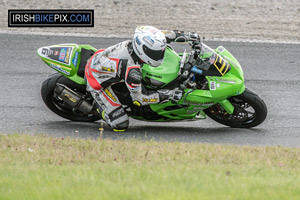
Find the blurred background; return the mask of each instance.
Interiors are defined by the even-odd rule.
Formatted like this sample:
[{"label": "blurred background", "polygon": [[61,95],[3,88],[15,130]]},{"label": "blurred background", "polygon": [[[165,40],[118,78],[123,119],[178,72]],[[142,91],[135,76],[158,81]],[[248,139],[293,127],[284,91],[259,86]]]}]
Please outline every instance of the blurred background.
[{"label": "blurred background", "polygon": [[[190,31],[196,31],[202,36],[208,39],[221,39],[255,40],[300,41],[300,0],[232,0],[228,1],[210,0],[191,0],[187,1],[175,0],[102,0],[56,0],[52,1],[48,0],[43,1],[39,0],[0,0],[0,31],[5,32],[9,31],[38,33],[43,32],[50,32],[58,34],[88,35],[92,36],[123,37],[130,37],[133,33],[136,26],[141,25],[151,25],[161,29],[166,29],[171,30],[176,29]],[[95,19],[94,28],[8,28],[8,9],[95,9]]]}]

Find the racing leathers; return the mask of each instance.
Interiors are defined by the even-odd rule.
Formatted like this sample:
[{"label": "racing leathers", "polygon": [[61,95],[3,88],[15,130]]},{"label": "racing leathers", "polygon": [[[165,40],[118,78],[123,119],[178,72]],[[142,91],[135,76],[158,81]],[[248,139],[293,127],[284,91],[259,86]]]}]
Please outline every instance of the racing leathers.
[{"label": "racing leathers", "polygon": [[125,130],[129,125],[129,120],[127,115],[118,98],[112,89],[111,85],[124,81],[130,93],[133,103],[138,106],[161,102],[171,99],[177,101],[181,99],[182,95],[182,91],[178,89],[170,90],[147,91],[141,83],[142,79],[141,67],[142,61],[136,56],[132,50],[132,41],[128,40],[115,45],[108,48],[99,50],[91,57],[87,63],[85,71],[85,76],[87,80],[87,91],[89,91],[97,103],[99,111],[106,123],[115,130]]}]

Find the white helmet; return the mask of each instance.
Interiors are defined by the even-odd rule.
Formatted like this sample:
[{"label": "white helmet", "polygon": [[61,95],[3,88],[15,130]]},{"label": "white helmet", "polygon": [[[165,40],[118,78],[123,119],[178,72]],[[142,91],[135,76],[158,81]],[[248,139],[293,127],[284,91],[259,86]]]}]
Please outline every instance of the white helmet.
[{"label": "white helmet", "polygon": [[136,54],[141,60],[150,65],[154,67],[158,66],[162,63],[166,46],[166,40],[165,36],[161,31],[154,27],[150,26],[140,26],[136,28],[135,33],[133,39],[133,49]]}]

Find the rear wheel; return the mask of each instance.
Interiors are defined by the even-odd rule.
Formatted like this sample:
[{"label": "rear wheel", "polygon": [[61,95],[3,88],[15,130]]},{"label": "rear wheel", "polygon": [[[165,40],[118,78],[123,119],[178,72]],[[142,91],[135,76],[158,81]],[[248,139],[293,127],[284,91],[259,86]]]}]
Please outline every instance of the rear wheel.
[{"label": "rear wheel", "polygon": [[84,114],[79,111],[74,109],[61,99],[54,93],[54,90],[56,86],[56,83],[64,84],[65,85],[76,92],[81,94],[83,95],[87,95],[86,89],[86,85],[80,85],[72,81],[66,77],[60,74],[56,73],[56,74],[51,75],[47,80],[43,82],[41,90],[42,99],[49,109],[58,115],[66,119],[68,119],[72,121],[89,122],[97,121],[97,120],[101,119],[99,114]]},{"label": "rear wheel", "polygon": [[225,125],[236,128],[249,128],[254,127],[262,123],[265,119],[267,115],[267,108],[264,102],[259,96],[247,89],[246,89],[243,94],[229,98],[228,100],[231,102],[234,107],[234,111],[233,114],[229,114],[218,104],[206,109],[204,111],[209,117],[218,122]]}]

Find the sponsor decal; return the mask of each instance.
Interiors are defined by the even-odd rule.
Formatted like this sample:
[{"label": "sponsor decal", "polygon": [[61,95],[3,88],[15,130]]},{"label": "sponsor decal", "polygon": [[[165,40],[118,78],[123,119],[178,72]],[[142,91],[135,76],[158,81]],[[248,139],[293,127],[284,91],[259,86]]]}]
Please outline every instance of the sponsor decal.
[{"label": "sponsor decal", "polygon": [[102,66],[102,70],[104,71],[111,72],[115,72],[115,70],[114,69]]},{"label": "sponsor decal", "polygon": [[71,48],[67,48],[66,57],[65,55],[65,60],[63,60],[67,63],[69,63],[69,59],[71,50]]},{"label": "sponsor decal", "polygon": [[47,55],[52,55],[53,53],[54,52],[50,49],[44,48],[42,50],[42,54],[46,55],[49,56]]},{"label": "sponsor decal", "polygon": [[216,82],[215,81],[211,81],[210,84],[210,90],[216,90]]},{"label": "sponsor decal", "polygon": [[44,48],[43,48],[41,53],[45,55],[48,55],[48,49]]},{"label": "sponsor decal", "polygon": [[211,56],[210,63],[213,64],[220,73],[222,76],[228,71],[229,67],[229,63],[226,61],[220,56],[216,54],[215,54]]},{"label": "sponsor decal", "polygon": [[138,38],[137,36],[136,38],[136,43],[139,45],[141,45],[141,43],[139,39]]},{"label": "sponsor decal", "polygon": [[143,98],[143,100],[141,101],[146,102],[158,102],[158,99],[156,98],[152,98],[146,99],[148,98]]},{"label": "sponsor decal", "polygon": [[153,77],[157,78],[162,79],[162,76],[152,74],[146,73],[147,76]]},{"label": "sponsor decal", "polygon": [[79,54],[76,50],[75,55],[72,61],[72,62],[75,67],[77,67],[78,57]]},{"label": "sponsor decal", "polygon": [[68,94],[63,95],[68,98],[68,99],[74,103],[76,103],[76,99],[75,99]]},{"label": "sponsor decal", "polygon": [[124,112],[124,110],[122,109],[120,109],[118,110],[112,114],[112,117],[115,118],[119,116],[121,117],[121,116]]},{"label": "sponsor decal", "polygon": [[[212,102],[203,102],[191,101],[187,100],[184,102],[191,105],[204,106],[211,106],[215,104]],[[195,107],[194,109],[196,109]]]},{"label": "sponsor decal", "polygon": [[225,79],[219,79],[219,83],[220,82],[226,83],[235,84],[235,80]]},{"label": "sponsor decal", "polygon": [[67,71],[61,68],[61,66],[57,65],[55,65],[51,63],[50,66],[51,67],[56,70],[61,72],[67,75],[71,74]]},{"label": "sponsor decal", "polygon": [[154,27],[146,26],[140,26],[136,29],[140,30],[144,31],[143,30],[151,32],[154,34],[158,32],[159,30]]},{"label": "sponsor decal", "polygon": [[152,34],[156,34],[159,30],[153,27],[148,26],[144,26],[140,29],[143,30],[144,30],[154,33]]},{"label": "sponsor decal", "polygon": [[64,61],[65,63],[65,60],[67,48],[61,48],[60,54],[59,55],[59,59],[60,61]]},{"label": "sponsor decal", "polygon": [[145,28],[145,26],[139,26],[138,29],[140,30],[144,30]]},{"label": "sponsor decal", "polygon": [[116,98],[114,97],[110,91],[106,88],[105,87],[104,91],[107,95],[107,96],[111,98],[109,99],[111,99],[115,102],[117,102]]},{"label": "sponsor decal", "polygon": [[44,47],[39,50],[39,55],[45,58],[50,59],[54,61],[58,61],[65,64],[69,64],[69,62],[73,47],[61,47],[55,46],[53,47]]},{"label": "sponsor decal", "polygon": [[153,46],[154,42],[154,40],[149,36],[144,36],[143,39],[145,42],[151,46]]}]

